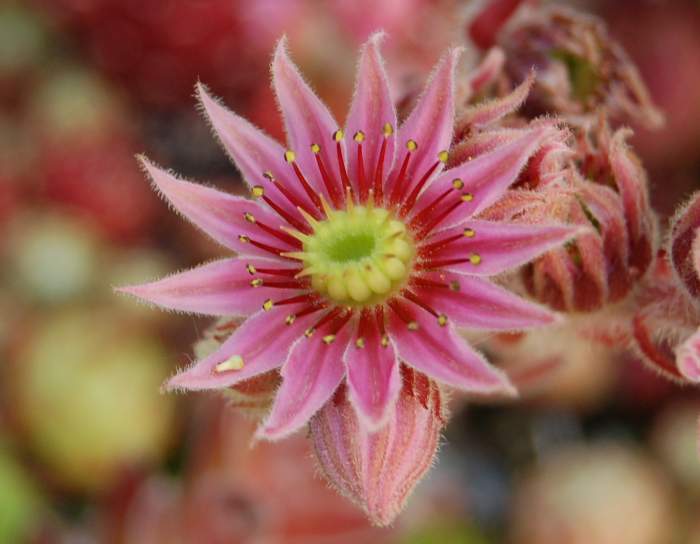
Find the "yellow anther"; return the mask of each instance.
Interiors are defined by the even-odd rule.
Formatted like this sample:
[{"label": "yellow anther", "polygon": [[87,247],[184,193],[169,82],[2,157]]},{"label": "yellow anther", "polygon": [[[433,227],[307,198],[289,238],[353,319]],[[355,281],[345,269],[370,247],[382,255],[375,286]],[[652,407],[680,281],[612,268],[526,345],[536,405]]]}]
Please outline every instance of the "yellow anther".
[{"label": "yellow anther", "polygon": [[344,134],[343,130],[339,129],[333,133],[332,137],[335,142],[339,142],[343,140],[344,136]]},{"label": "yellow anther", "polygon": [[292,163],[295,161],[296,157],[295,152],[291,150],[287,150],[284,154],[284,157],[287,163]]},{"label": "yellow anther", "polygon": [[263,285],[263,281],[261,278],[257,278],[250,281],[250,283],[251,287],[256,288],[260,287]]},{"label": "yellow anther", "polygon": [[215,366],[215,372],[219,373],[234,370],[240,370],[244,367],[244,363],[243,358],[239,355],[234,355],[223,362],[219,363]]},{"label": "yellow anther", "polygon": [[394,132],[394,130],[392,124],[388,122],[384,124],[383,129],[383,134],[386,138],[387,137],[391,136]]},{"label": "yellow anther", "polygon": [[266,171],[263,173],[263,177],[269,181],[274,181],[275,179],[273,173],[270,171]]},{"label": "yellow anther", "polygon": [[358,143],[362,143],[365,139],[365,133],[362,131],[358,131],[354,134],[353,139]]},{"label": "yellow anther", "polygon": [[461,290],[461,286],[459,282],[455,280],[450,282],[449,286],[451,290],[456,292]]},{"label": "yellow anther", "polygon": [[418,144],[414,141],[416,140],[409,139],[406,143],[406,146],[409,152],[413,152],[414,151],[418,148]]},{"label": "yellow anther", "polygon": [[461,197],[462,201],[466,202],[470,202],[472,201],[474,197],[472,193],[468,192],[464,192]]},{"label": "yellow anther", "polygon": [[249,264],[246,264],[246,269],[250,275],[254,275],[257,271],[255,267],[251,264],[247,263]]},{"label": "yellow anther", "polygon": [[335,340],[336,336],[333,334],[328,334],[330,335],[325,335],[322,339],[325,344],[330,344]]},{"label": "yellow anther", "polygon": [[259,198],[263,196],[264,194],[264,189],[261,185],[256,185],[252,187],[251,192],[254,197]]},{"label": "yellow anther", "polygon": [[246,243],[250,242],[250,240],[248,236],[244,235],[239,235],[239,237],[238,238],[241,243]]},{"label": "yellow anther", "polygon": [[407,324],[407,328],[411,331],[417,331],[419,327],[418,323],[416,321],[412,321]]},{"label": "yellow anther", "polygon": [[445,163],[448,161],[448,152],[445,150],[438,152],[438,158],[440,162]]},{"label": "yellow anther", "polygon": [[476,266],[480,264],[482,259],[480,255],[476,253],[474,253],[469,256],[469,260],[471,264]]},{"label": "yellow anther", "polygon": [[457,178],[452,181],[452,185],[455,190],[461,190],[464,186],[464,184],[462,180],[458,178]]},{"label": "yellow anther", "polygon": [[355,344],[358,349],[363,349],[365,346],[365,342],[364,338],[361,337],[356,340]]},{"label": "yellow anther", "polygon": [[247,212],[246,212],[243,214],[246,221],[250,223],[254,223],[256,222],[255,218],[251,213]]},{"label": "yellow anther", "polygon": [[382,336],[381,341],[381,346],[385,348],[389,346],[389,338],[386,334]]},{"label": "yellow anther", "polygon": [[476,234],[475,230],[471,228],[465,228],[463,232],[464,236],[469,238],[473,238]]},{"label": "yellow anther", "polygon": [[262,306],[263,310],[265,311],[269,311],[273,308],[274,304],[272,300],[270,299],[266,299],[268,300],[265,300]]},{"label": "yellow anther", "polygon": [[321,148],[319,144],[314,143],[312,144],[311,145],[311,150],[314,154],[318,154],[321,150]]},{"label": "yellow anther", "polygon": [[288,314],[285,319],[285,323],[286,325],[290,325],[293,324],[296,318],[297,317],[293,314]]},{"label": "yellow anther", "polygon": [[307,328],[304,333],[304,335],[308,338],[309,338],[314,334],[315,330],[312,326],[311,328]]},{"label": "yellow anther", "polygon": [[447,316],[444,314],[440,314],[438,317],[438,324],[442,327],[446,326],[448,319],[447,321]]}]

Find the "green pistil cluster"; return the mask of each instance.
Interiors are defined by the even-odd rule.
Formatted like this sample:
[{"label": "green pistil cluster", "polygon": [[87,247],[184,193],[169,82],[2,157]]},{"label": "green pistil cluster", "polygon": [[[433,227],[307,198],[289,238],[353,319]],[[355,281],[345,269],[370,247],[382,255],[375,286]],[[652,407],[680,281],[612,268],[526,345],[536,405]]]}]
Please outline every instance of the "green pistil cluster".
[{"label": "green pistil cluster", "polygon": [[303,236],[303,251],[297,254],[304,264],[303,276],[310,276],[312,288],[336,303],[353,306],[369,306],[381,303],[403,287],[410,273],[415,252],[415,247],[404,223],[394,218],[390,212],[382,208],[355,206],[345,210],[332,211],[325,220],[312,222],[313,233]]}]

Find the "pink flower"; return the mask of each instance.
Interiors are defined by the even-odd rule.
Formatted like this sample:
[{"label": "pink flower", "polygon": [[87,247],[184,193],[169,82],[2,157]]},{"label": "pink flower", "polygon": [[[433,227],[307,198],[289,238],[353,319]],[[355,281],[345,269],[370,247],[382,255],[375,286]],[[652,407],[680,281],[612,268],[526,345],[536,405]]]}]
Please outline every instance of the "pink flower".
[{"label": "pink flower", "polygon": [[127,287],[123,291],[169,309],[218,316],[240,316],[246,319],[218,349],[167,381],[167,389],[225,389],[279,368],[283,377],[271,409],[257,436],[277,440],[301,428],[331,397],[342,382],[362,424],[375,431],[391,418],[401,390],[400,362],[452,388],[484,395],[515,393],[507,378],[457,334],[457,326],[511,331],[551,323],[555,317],[545,308],[521,299],[486,279],[527,262],[575,235],[578,228],[564,225],[527,225],[488,221],[474,218],[503,194],[552,130],[544,125],[520,130],[517,136],[474,159],[445,170],[454,124],[454,74],[460,51],[450,50],[436,67],[414,110],[399,129],[379,49],[380,35],[375,34],[362,49],[355,93],[344,130],[308,86],[288,56],[284,39],[278,44],[272,63],[273,85],[289,136],[286,149],[216,101],[199,84],[197,94],[216,134],[249,185],[255,200],[237,197],[180,179],[142,159],[156,189],[181,213],[218,242],[239,254],[146,285]]}]

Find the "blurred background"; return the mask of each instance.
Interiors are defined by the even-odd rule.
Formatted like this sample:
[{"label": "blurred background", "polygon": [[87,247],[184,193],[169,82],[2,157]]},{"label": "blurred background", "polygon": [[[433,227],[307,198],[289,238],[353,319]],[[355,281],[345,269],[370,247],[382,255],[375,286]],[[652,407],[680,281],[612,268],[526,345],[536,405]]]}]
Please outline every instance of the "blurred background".
[{"label": "blurred background", "polygon": [[[466,406],[456,404],[437,465],[418,489],[395,528],[380,530],[369,527],[360,512],[330,491],[315,472],[305,438],[249,448],[252,423],[233,414],[216,395],[162,395],[161,381],[192,358],[192,345],[209,324],[207,320],[157,311],[113,294],[112,286],[146,281],[224,253],[171,211],[152,191],[133,158],[139,152],[183,175],[241,193],[241,181],[196,109],[192,86],[199,78],[230,107],[279,138],[283,135],[269,87],[269,56],[279,35],[288,34],[293,57],[341,121],[351,95],[357,49],[372,30],[383,27],[390,35],[384,46],[391,78],[400,93],[420,82],[445,46],[465,39],[464,19],[473,7],[469,0],[153,0],[0,0],[0,389],[0,544],[26,543],[256,543],[555,544],[700,544],[700,468],[696,448],[700,396],[692,389],[676,387],[649,372],[630,355],[599,350],[578,339],[557,337],[551,345],[567,352],[567,364],[519,404],[511,406]],[[667,127],[655,134],[639,129],[633,141],[650,173],[653,204],[666,219],[690,191],[700,186],[700,3],[695,0],[563,1],[601,15],[638,65],[658,106],[667,114]]]}]

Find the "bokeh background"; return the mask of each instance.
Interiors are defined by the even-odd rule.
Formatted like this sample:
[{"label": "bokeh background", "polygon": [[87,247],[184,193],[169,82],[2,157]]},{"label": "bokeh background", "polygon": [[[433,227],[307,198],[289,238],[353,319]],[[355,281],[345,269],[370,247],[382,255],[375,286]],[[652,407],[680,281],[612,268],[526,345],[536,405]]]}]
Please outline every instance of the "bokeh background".
[{"label": "bokeh background", "polygon": [[[661,380],[628,355],[601,349],[562,335],[539,339],[567,354],[567,363],[519,404],[503,406],[456,405],[437,464],[393,529],[376,530],[317,476],[304,437],[250,449],[251,423],[233,413],[215,395],[162,395],[161,381],[192,358],[191,345],[209,324],[205,319],[164,313],[112,294],[113,286],[149,280],[221,255],[223,251],[174,214],[151,190],[133,157],[138,152],[185,175],[232,192],[242,192],[241,181],[196,109],[192,86],[199,79],[231,107],[274,135],[283,136],[269,86],[269,55],[279,35],[288,34],[293,57],[341,121],[351,95],[357,47],[378,27],[390,33],[384,49],[398,94],[420,82],[445,46],[465,39],[464,19],[474,7],[469,0],[1,0],[0,13],[0,543],[257,544],[305,543],[512,544],[700,544],[700,466],[696,449],[700,395]],[[654,205],[666,219],[689,192],[700,187],[700,2],[693,0],[564,1],[601,15],[637,63],[668,123],[661,132],[637,131],[634,142],[649,171]]]}]

